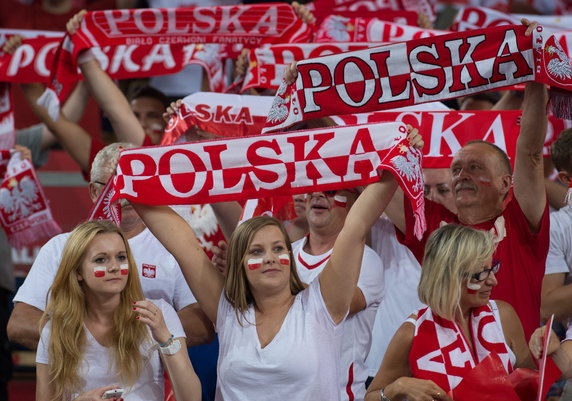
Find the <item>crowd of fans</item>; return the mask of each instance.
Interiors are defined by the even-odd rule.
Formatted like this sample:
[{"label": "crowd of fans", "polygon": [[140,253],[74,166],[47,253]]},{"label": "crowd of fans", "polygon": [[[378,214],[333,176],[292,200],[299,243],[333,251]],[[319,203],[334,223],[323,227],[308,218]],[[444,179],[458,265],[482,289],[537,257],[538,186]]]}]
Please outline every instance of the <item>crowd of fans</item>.
[{"label": "crowd of fans", "polygon": [[[500,369],[476,381],[486,394],[487,382],[520,368],[536,369],[535,359],[542,359],[544,342],[564,381],[572,375],[572,330],[567,326],[572,314],[572,207],[564,201],[572,178],[572,128],[559,133],[548,157],[542,156],[548,121],[548,92],[545,85],[533,81],[524,88],[478,94],[448,101],[446,106],[458,110],[523,110],[513,161],[495,143],[471,140],[456,153],[449,169],[424,168],[426,233],[417,238],[413,211],[392,173],[379,171],[379,181],[365,187],[338,189],[292,196],[293,219],[259,216],[241,221],[244,203],[228,202],[189,206],[190,213],[208,213],[216,222],[213,236],[206,242],[199,228],[177,208],[121,202],[121,226],[105,221],[82,222],[71,232],[57,235],[45,243],[20,289],[13,288],[8,240],[1,238],[0,285],[0,401],[8,399],[7,384],[11,376],[10,341],[36,351],[36,400],[88,401],[104,399],[145,400],[361,400],[455,400],[454,388],[490,355],[498,356]],[[122,149],[160,145],[165,128],[181,107],[180,97],[209,88],[208,75],[195,65],[172,77],[150,77],[134,89],[114,82],[89,49],[77,59],[82,78],[54,118],[38,101],[45,88],[43,83],[20,84],[30,107],[42,123],[17,131],[15,150],[41,168],[53,146],[60,146],[73,158],[86,180],[90,199],[96,203],[115,172]],[[235,1],[83,0],[3,0],[0,4],[0,28],[77,32],[88,11],[123,8],[230,5]],[[551,1],[443,1],[436,9],[439,29],[447,29],[445,16],[459,5],[497,7],[506,12],[536,14],[555,12]],[[78,123],[91,95],[113,130],[113,139],[92,136]],[[236,60],[227,60],[226,83],[238,82],[249,70],[248,48]],[[178,143],[210,140],[218,136],[193,126]],[[27,41],[25,37],[8,31],[1,52],[10,54]],[[407,139],[412,149],[424,149],[423,133],[408,125]],[[317,22],[307,6],[291,4],[299,18],[310,25]],[[332,118],[311,121],[297,129],[334,126]],[[193,346],[211,343],[209,353],[193,359]],[[545,324],[554,314],[554,329],[545,341]],[[297,72],[293,64],[283,78],[293,84]],[[251,89],[251,95],[275,95],[275,91]],[[405,1],[386,1],[385,7],[400,7]],[[536,23],[523,20],[529,36]],[[432,29],[425,14],[418,20]],[[202,366],[217,366],[205,373]]]}]

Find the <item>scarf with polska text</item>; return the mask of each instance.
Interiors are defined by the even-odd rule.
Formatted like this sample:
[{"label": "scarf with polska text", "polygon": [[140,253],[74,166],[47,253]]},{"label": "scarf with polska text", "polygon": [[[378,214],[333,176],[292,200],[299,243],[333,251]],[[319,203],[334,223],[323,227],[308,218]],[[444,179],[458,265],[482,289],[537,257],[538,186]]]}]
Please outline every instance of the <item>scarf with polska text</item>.
[{"label": "scarf with polska text", "polygon": [[[263,132],[281,131],[301,121],[333,115],[351,114],[375,111],[459,97],[525,82],[534,81],[552,85],[552,89],[572,90],[572,65],[553,36],[547,36],[539,25],[530,36],[525,37],[526,26],[505,26],[420,39],[302,61],[297,64],[298,77],[292,85],[283,84],[278,91]],[[551,90],[552,109],[556,117],[572,119],[572,109],[570,92],[559,94]]]},{"label": "scarf with polska text", "polygon": [[[101,66],[112,79],[140,78],[152,76],[177,73],[185,66],[191,64],[199,65],[204,68],[208,76],[210,89],[215,92],[221,92],[225,89],[224,76],[224,59],[228,54],[228,45],[216,44],[157,44],[150,46],[133,44],[129,45],[97,47],[92,48],[95,57]],[[29,35],[36,35],[30,38],[26,37],[21,46],[17,48],[13,54],[0,53],[0,82],[36,83],[34,82],[49,83],[50,69],[53,63],[56,51],[64,35],[45,37],[50,32],[40,31],[27,31]],[[76,71],[69,77],[75,81],[83,79],[80,73]],[[17,31],[7,31],[5,35],[9,36],[17,33]]]},{"label": "scarf with polska text", "polygon": [[257,88],[278,89],[282,81],[282,78],[287,67],[293,62],[333,54],[379,46],[385,43],[373,43],[363,42],[357,43],[347,42],[339,43],[320,43],[286,44],[269,45],[254,49],[249,54],[249,67],[245,76],[241,92],[251,88]]},{"label": "scarf with polska text", "polygon": [[180,108],[177,113],[170,121],[162,137],[161,145],[173,144],[189,130],[194,127],[215,135],[225,137],[236,137],[260,134],[265,123],[267,115],[272,104],[273,98],[268,96],[252,96],[203,92],[197,92],[184,98]]},{"label": "scarf with polska text", "polygon": [[316,33],[316,42],[397,42],[441,35],[447,33],[446,31],[427,29],[384,21],[378,18],[364,17],[356,17],[352,18],[336,15],[330,15],[323,20]]},{"label": "scarf with polska text", "polygon": [[59,108],[59,102],[69,89],[68,84],[73,81],[76,72],[78,54],[87,48],[126,45],[140,45],[149,50],[154,49],[155,53],[149,53],[145,59],[149,62],[158,59],[167,64],[174,62],[165,48],[168,44],[182,46],[192,44],[242,44],[255,48],[263,43],[306,42],[312,34],[312,28],[301,20],[289,4],[257,4],[255,5],[243,5],[164,9],[122,9],[87,12],[77,32],[72,36],[66,35],[58,48],[50,76],[50,85],[38,102],[46,108],[52,118],[56,119]]},{"label": "scarf with polska text", "polygon": [[115,179],[113,200],[124,198],[134,202],[157,205],[197,204],[270,197],[361,186],[379,180],[378,169],[388,170],[395,176],[406,196],[411,201],[415,216],[415,234],[420,237],[426,229],[420,151],[410,147],[406,139],[406,125],[399,123],[371,124],[291,132],[274,135],[244,137],[166,146],[122,150]]},{"label": "scarf with polska text", "polygon": [[417,25],[417,13],[421,13],[427,16],[433,23],[436,17],[434,0],[341,0],[316,0],[306,5],[315,15],[319,22],[328,15],[342,11],[349,11],[369,13],[375,11],[382,11],[391,14],[391,11],[403,11],[416,14],[413,23],[407,23],[410,25]]},{"label": "scarf with polska text", "polygon": [[14,152],[7,165],[0,188],[0,221],[7,235],[9,243],[16,248],[20,248],[25,245],[38,240],[48,238],[61,233],[61,229],[53,218],[49,205],[30,160],[21,160],[19,152]]},{"label": "scarf with polska text", "polygon": [[459,7],[458,11],[454,19],[450,31],[463,31],[493,27],[504,25],[519,25],[522,18],[526,18],[531,21],[535,21],[542,25],[545,29],[549,29],[554,32],[563,31],[567,31],[572,23],[572,16],[568,15],[558,16],[529,15],[519,14],[510,14],[500,11],[484,7]]},{"label": "scarf with polska text", "polygon": [[495,319],[494,313],[488,304],[471,310],[470,323],[474,353],[471,350],[461,330],[456,322],[445,319],[435,314],[429,307],[419,310],[415,325],[415,330],[412,345],[409,354],[409,364],[413,378],[431,380],[447,393],[454,389],[471,371],[481,361],[491,353],[497,354],[500,358],[507,373],[511,372],[513,368],[511,364],[501,325]]},{"label": "scarf with polska text", "polygon": [[[489,111],[451,111],[384,111],[354,115],[331,116],[333,120],[337,125],[354,124],[396,122],[402,122],[418,129],[424,140],[425,145],[423,149],[423,168],[449,168],[454,156],[464,145],[473,140],[483,140],[494,144],[504,151],[514,165],[516,150],[516,143],[520,130],[519,120],[522,114],[521,110]],[[564,129],[572,128],[572,121],[559,119],[549,115],[547,130],[543,152],[545,157],[550,156],[550,146]]]}]

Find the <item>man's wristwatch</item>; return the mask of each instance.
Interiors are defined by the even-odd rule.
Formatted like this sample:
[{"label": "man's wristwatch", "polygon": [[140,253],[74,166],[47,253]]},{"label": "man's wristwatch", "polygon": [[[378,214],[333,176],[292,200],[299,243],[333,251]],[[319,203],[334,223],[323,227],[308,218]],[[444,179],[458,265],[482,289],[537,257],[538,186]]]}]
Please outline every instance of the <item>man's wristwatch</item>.
[{"label": "man's wristwatch", "polygon": [[173,355],[177,353],[181,348],[181,344],[179,340],[174,338],[172,338],[169,343],[165,346],[163,346],[159,347],[161,353],[167,355]]},{"label": "man's wristwatch", "polygon": [[380,401],[391,401],[386,395],[385,397],[384,390],[384,389],[380,389]]}]

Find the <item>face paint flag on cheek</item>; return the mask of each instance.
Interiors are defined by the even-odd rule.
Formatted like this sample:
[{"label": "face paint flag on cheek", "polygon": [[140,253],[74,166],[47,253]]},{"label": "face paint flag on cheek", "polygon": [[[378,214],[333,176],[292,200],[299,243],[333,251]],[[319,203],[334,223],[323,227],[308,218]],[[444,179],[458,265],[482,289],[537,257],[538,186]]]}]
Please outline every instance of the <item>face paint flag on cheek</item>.
[{"label": "face paint flag on cheek", "polygon": [[479,289],[481,288],[481,284],[473,283],[469,282],[467,283],[468,293],[471,294],[476,294]]},{"label": "face paint flag on cheek", "polygon": [[262,265],[263,259],[261,258],[251,258],[253,259],[249,259],[247,263],[249,270],[254,270],[259,269]]},{"label": "face paint flag on cheek", "polygon": [[121,275],[128,275],[129,271],[129,267],[128,264],[124,264],[120,265],[120,271]]},{"label": "face paint flag on cheek", "polygon": [[347,197],[345,196],[339,195],[335,195],[334,198],[334,203],[339,207],[345,208],[347,204]]},{"label": "face paint flag on cheek", "polygon": [[94,275],[96,278],[100,278],[105,276],[107,271],[107,267],[101,266],[96,266],[92,269],[94,269]]},{"label": "face paint flag on cheek", "polygon": [[289,266],[290,262],[290,259],[289,254],[282,254],[280,255],[279,256],[279,260],[280,264],[285,266]]}]

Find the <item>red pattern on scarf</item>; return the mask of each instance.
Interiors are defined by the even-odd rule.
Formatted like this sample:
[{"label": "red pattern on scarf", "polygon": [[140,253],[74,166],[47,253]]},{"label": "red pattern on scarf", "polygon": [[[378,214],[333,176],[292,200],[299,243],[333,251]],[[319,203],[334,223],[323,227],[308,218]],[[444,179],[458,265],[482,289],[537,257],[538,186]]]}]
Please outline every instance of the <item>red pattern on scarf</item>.
[{"label": "red pattern on scarf", "polygon": [[62,232],[60,228],[54,220],[44,193],[30,160],[20,160],[20,153],[16,152],[12,156],[8,164],[0,189],[0,220],[10,243],[13,247],[20,248],[25,245],[38,240],[51,237]]},{"label": "red pattern on scarf", "polygon": [[418,311],[415,332],[409,358],[410,369],[413,377],[432,381],[447,392],[455,388],[468,373],[481,361],[491,353],[497,354],[501,359],[507,374],[512,371],[508,350],[504,340],[501,323],[496,321],[489,305],[472,309],[470,320],[470,328],[472,332],[473,344],[472,352],[467,342],[457,323],[443,318],[434,314],[430,308],[425,308]]}]

